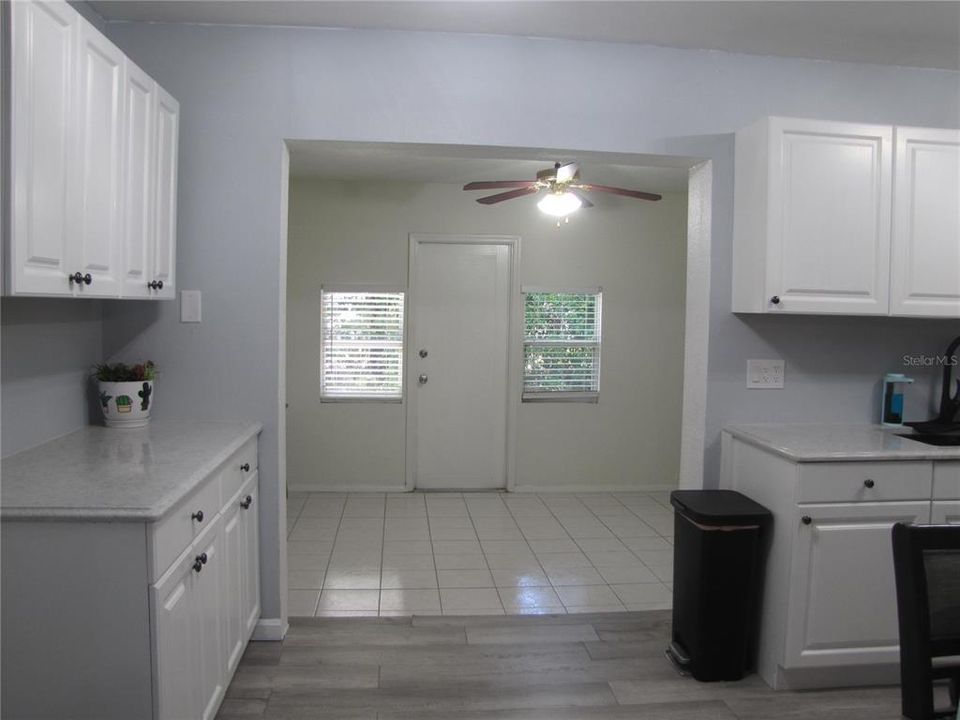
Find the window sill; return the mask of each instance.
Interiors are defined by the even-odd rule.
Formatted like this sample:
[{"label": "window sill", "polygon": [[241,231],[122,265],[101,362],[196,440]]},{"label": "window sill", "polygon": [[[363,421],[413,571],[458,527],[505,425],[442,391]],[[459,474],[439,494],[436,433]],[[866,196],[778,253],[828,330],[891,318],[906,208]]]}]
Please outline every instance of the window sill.
[{"label": "window sill", "polygon": [[582,403],[597,404],[599,400],[599,393],[568,393],[556,392],[549,393],[523,394],[522,399],[522,403]]},{"label": "window sill", "polygon": [[363,404],[368,403],[395,404],[399,404],[403,401],[402,397],[373,397],[327,396],[320,395],[320,403],[359,403]]}]

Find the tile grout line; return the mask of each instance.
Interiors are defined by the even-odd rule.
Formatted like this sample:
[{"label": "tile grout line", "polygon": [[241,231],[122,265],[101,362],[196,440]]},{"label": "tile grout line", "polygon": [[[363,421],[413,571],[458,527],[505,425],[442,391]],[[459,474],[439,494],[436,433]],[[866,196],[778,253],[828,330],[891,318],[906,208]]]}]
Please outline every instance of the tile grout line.
[{"label": "tile grout line", "polygon": [[340,530],[345,512],[346,506],[349,499],[349,494],[345,494],[343,505],[337,518],[337,528],[334,534],[334,538],[324,571],[324,578],[321,584],[321,589],[318,595],[316,604],[314,609],[313,616],[316,617],[319,610],[320,601],[324,591],[327,589],[326,584],[328,575],[328,571],[336,548]]},{"label": "tile grout line", "polygon": [[[528,548],[541,570],[548,583],[550,588],[558,598],[565,614],[569,613],[569,609],[560,597],[557,587],[550,578],[548,573],[530,544],[530,542],[523,531],[517,518],[507,505],[507,510],[514,519],[523,538],[526,543]],[[552,518],[556,521],[572,541],[573,539],[560,520],[554,515],[552,510],[543,501],[539,494],[533,494],[545,508]]]},{"label": "tile grout line", "polygon": [[[388,495],[384,494],[383,520],[381,534],[380,561],[378,571],[377,595],[378,601],[377,617],[381,616],[382,609],[383,579],[383,567],[385,552],[385,536],[387,517],[386,511],[388,502]],[[378,666],[378,688],[379,684],[380,670]]]},{"label": "tile grout line", "polygon": [[[492,574],[492,570],[489,565],[476,525],[474,518],[464,497],[464,502],[467,514],[476,537],[478,546],[485,565],[486,570],[490,578],[501,609],[506,616],[507,612],[498,588]],[[496,496],[501,503],[506,511],[512,518],[512,514],[506,504],[501,497],[498,495]]]},{"label": "tile grout line", "polygon": [[[590,563],[590,567],[599,575],[604,582],[599,584],[596,583],[576,586],[563,586],[564,587],[608,587],[616,596],[624,611],[626,611],[626,607],[616,592],[603,576],[599,568],[594,565],[592,560],[586,554],[581,546],[566,527],[563,522],[546,503],[542,503],[567,534],[569,538]],[[615,536],[620,541],[619,536],[609,528],[595,514],[592,509],[583,502],[580,498],[573,494],[573,496],[588,513],[600,522],[606,530]],[[569,606],[560,598],[561,602],[568,613],[571,607],[581,607],[579,606]],[[555,589],[561,586],[554,585],[551,580],[551,585],[557,593],[559,598],[559,592]]]},{"label": "tile grout line", "polygon": [[443,615],[443,608],[442,597],[440,593],[439,580],[439,572],[437,566],[435,549],[433,544],[431,520],[429,509],[429,505],[426,501],[426,497],[424,497],[425,510],[426,514],[428,535],[428,540],[430,547],[430,553],[433,564],[434,575],[437,581],[437,594],[439,611],[441,616]]}]

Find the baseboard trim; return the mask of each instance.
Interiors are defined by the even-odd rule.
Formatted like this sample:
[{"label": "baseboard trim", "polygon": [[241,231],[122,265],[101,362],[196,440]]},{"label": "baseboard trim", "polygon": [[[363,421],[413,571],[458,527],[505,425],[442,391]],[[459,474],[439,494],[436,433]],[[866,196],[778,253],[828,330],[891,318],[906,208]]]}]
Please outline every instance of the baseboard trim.
[{"label": "baseboard trim", "polygon": [[523,485],[515,487],[511,492],[520,493],[540,493],[544,494],[557,493],[596,493],[619,492],[664,492],[678,489],[678,485],[597,485],[584,484],[558,487],[545,487],[534,485]]},{"label": "baseboard trim", "polygon": [[257,623],[251,637],[251,641],[282,641],[284,638],[289,628],[289,624],[285,619],[279,618],[261,618]]},{"label": "baseboard trim", "polygon": [[355,493],[374,492],[378,493],[391,492],[407,492],[403,485],[393,486],[364,486],[360,487],[352,485],[335,485],[319,487],[311,485],[293,484],[288,484],[287,488],[289,492],[314,492],[337,493]]},{"label": "baseboard trim", "polygon": [[[546,487],[534,485],[523,485],[517,486],[510,491],[514,493],[561,493],[566,492],[581,493],[604,492],[664,492],[678,489],[678,485],[597,485],[583,484],[555,487]],[[320,487],[296,484],[298,485],[288,485],[289,492],[361,493],[367,492],[388,493],[412,492],[401,486],[366,486],[362,487],[338,485]],[[445,492],[442,490],[420,489],[427,492]],[[480,492],[473,490],[462,490],[461,492]],[[458,492],[456,489],[450,492]]]}]

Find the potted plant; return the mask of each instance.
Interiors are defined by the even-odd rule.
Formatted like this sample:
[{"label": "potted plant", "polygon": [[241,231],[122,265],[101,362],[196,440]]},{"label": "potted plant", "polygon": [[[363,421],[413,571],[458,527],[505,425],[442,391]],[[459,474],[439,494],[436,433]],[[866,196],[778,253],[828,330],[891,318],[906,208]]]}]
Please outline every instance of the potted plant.
[{"label": "potted plant", "polygon": [[152,361],[132,365],[122,363],[102,363],[95,366],[93,376],[98,382],[99,401],[104,417],[105,424],[109,427],[143,427],[149,422],[153,398],[153,385],[157,369]]}]

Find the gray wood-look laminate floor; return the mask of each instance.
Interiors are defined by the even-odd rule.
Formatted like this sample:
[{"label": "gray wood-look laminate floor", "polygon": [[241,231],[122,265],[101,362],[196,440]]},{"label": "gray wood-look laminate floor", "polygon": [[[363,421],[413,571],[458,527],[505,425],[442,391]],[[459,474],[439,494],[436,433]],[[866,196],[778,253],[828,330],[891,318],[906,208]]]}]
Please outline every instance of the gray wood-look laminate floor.
[{"label": "gray wood-look laminate floor", "polygon": [[283,643],[250,643],[217,717],[221,720],[258,717],[280,720],[447,720],[732,720],[799,719],[834,720],[891,720],[901,718],[898,687],[802,692],[771,692],[756,675],[735,683],[701,683],[678,675],[663,654],[669,635],[670,611],[584,615],[472,617],[306,618],[292,620],[289,634]]}]

